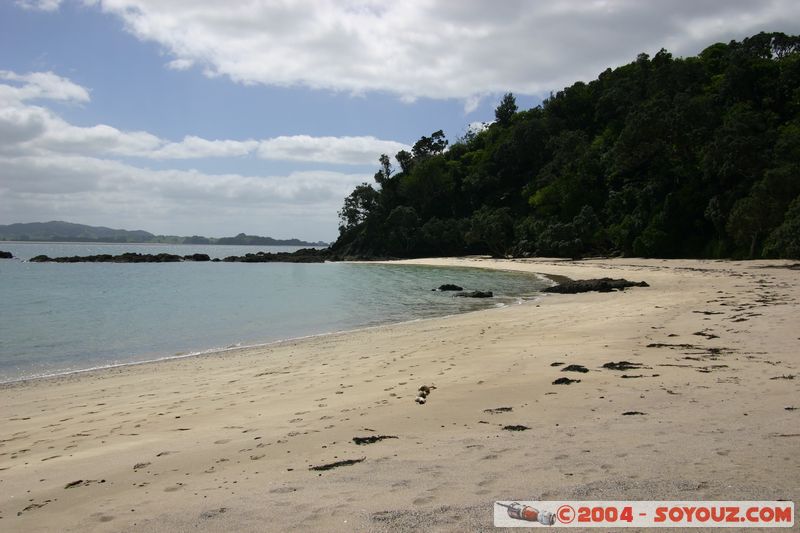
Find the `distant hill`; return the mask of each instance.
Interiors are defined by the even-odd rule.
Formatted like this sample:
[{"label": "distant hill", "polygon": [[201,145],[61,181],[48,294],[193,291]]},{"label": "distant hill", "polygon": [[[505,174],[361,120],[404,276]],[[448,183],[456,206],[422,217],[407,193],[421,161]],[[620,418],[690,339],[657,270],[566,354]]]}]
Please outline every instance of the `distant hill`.
[{"label": "distant hill", "polygon": [[442,129],[420,138],[411,149],[396,153],[397,170],[384,154],[372,183],[361,183],[345,199],[340,214],[340,235],[331,252],[344,257],[418,257],[479,254],[576,258],[597,255],[716,258],[800,258],[800,35],[763,32],[738,42],[712,44],[694,57],[674,57],[663,48],[652,57],[644,53],[628,64],[601,72],[595,80],[576,83],[550,95],[540,106],[519,111],[513,94],[507,92],[495,110],[495,121],[449,145]]},{"label": "distant hill", "polygon": [[115,229],[101,226],[92,226],[61,221],[49,221],[51,222],[17,223],[6,225],[0,225],[0,241],[83,242],[124,243],[154,243],[232,245],[295,246],[327,247],[327,242],[309,242],[296,239],[276,239],[269,237],[254,236],[241,233],[234,237],[212,238],[194,235],[190,237],[155,235],[147,231]]}]

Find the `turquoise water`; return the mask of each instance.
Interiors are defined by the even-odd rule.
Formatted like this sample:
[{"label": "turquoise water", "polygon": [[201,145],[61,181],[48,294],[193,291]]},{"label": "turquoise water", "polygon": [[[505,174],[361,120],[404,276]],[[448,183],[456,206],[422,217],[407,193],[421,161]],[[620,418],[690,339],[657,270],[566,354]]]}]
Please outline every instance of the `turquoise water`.
[{"label": "turquoise water", "polygon": [[[465,312],[534,297],[547,283],[536,276],[474,269],[369,264],[201,263],[125,264],[98,263],[54,264],[0,259],[0,382],[147,360],[395,322]],[[24,259],[43,253],[52,256],[132,252],[149,253],[207,253],[214,258],[259,251],[292,251],[285,247],[125,245],[2,243],[0,248]],[[455,297],[451,294],[430,291],[443,283],[454,283],[471,290],[493,290],[497,298],[482,300]]]}]

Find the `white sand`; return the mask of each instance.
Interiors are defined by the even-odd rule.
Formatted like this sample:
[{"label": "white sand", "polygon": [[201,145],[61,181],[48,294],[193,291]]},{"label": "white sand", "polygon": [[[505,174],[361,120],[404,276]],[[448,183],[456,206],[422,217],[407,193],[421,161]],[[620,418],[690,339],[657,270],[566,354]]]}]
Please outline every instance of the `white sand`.
[{"label": "white sand", "polygon": [[[456,316],[307,339],[271,346],[21,383],[0,387],[0,531],[393,531],[490,529],[494,499],[797,499],[800,492],[800,408],[800,404],[798,270],[760,267],[787,263],[635,260],[621,259],[574,262],[431,259],[413,263],[491,267],[563,275],[578,279],[607,276],[647,281],[651,286],[622,292],[546,296],[537,302]],[[363,462],[322,472],[310,471],[309,466],[362,457]],[[604,362],[640,362],[643,368],[625,371],[602,369]],[[425,406],[413,402],[419,385],[436,385]],[[369,445],[355,446],[353,436],[397,436]],[[553,362],[585,365],[589,373],[562,372]],[[551,384],[564,376],[582,381],[569,385]],[[505,425],[528,425],[528,431],[505,431]],[[511,407],[511,412],[485,412],[498,407]],[[693,346],[647,347],[651,343]]]}]

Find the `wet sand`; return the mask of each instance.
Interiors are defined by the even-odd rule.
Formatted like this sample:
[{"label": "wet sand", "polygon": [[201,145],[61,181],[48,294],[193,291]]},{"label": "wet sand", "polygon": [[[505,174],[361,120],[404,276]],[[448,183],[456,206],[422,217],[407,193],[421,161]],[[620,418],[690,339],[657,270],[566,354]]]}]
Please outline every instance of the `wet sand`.
[{"label": "wet sand", "polygon": [[[622,259],[573,262],[545,260],[501,261],[469,258],[419,260],[414,263],[512,269],[585,279],[605,276],[647,282],[651,287],[609,293],[553,294],[526,304],[228,352],[1,386],[0,392],[0,531],[457,531],[491,529],[492,501],[515,499],[797,499],[800,492],[800,321],[798,311],[800,270],[787,268],[788,262],[671,261]],[[434,386],[424,406],[414,402],[421,385]]]}]

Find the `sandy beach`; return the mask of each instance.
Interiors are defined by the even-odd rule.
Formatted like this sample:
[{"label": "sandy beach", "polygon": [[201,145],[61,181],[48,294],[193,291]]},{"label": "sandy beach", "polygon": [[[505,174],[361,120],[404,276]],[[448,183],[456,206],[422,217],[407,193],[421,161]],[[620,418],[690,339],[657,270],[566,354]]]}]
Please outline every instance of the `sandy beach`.
[{"label": "sandy beach", "polygon": [[[291,341],[273,345],[0,386],[0,531],[471,531],[492,529],[492,501],[515,499],[797,500],[800,495],[800,272],[785,262],[677,261],[626,259],[573,261],[463,259],[406,260],[410,263],[508,269],[583,279],[609,277],[648,282],[649,287],[609,293],[549,294],[534,302],[453,316]],[[434,386],[424,406],[414,402],[421,385]],[[384,436],[371,443],[356,444],[353,438]],[[567,365],[582,365],[587,372],[564,372]],[[311,469],[342,461],[353,462],[325,470]],[[622,362],[634,363],[617,370],[603,365]],[[564,377],[579,381],[558,386],[552,382]]]}]

